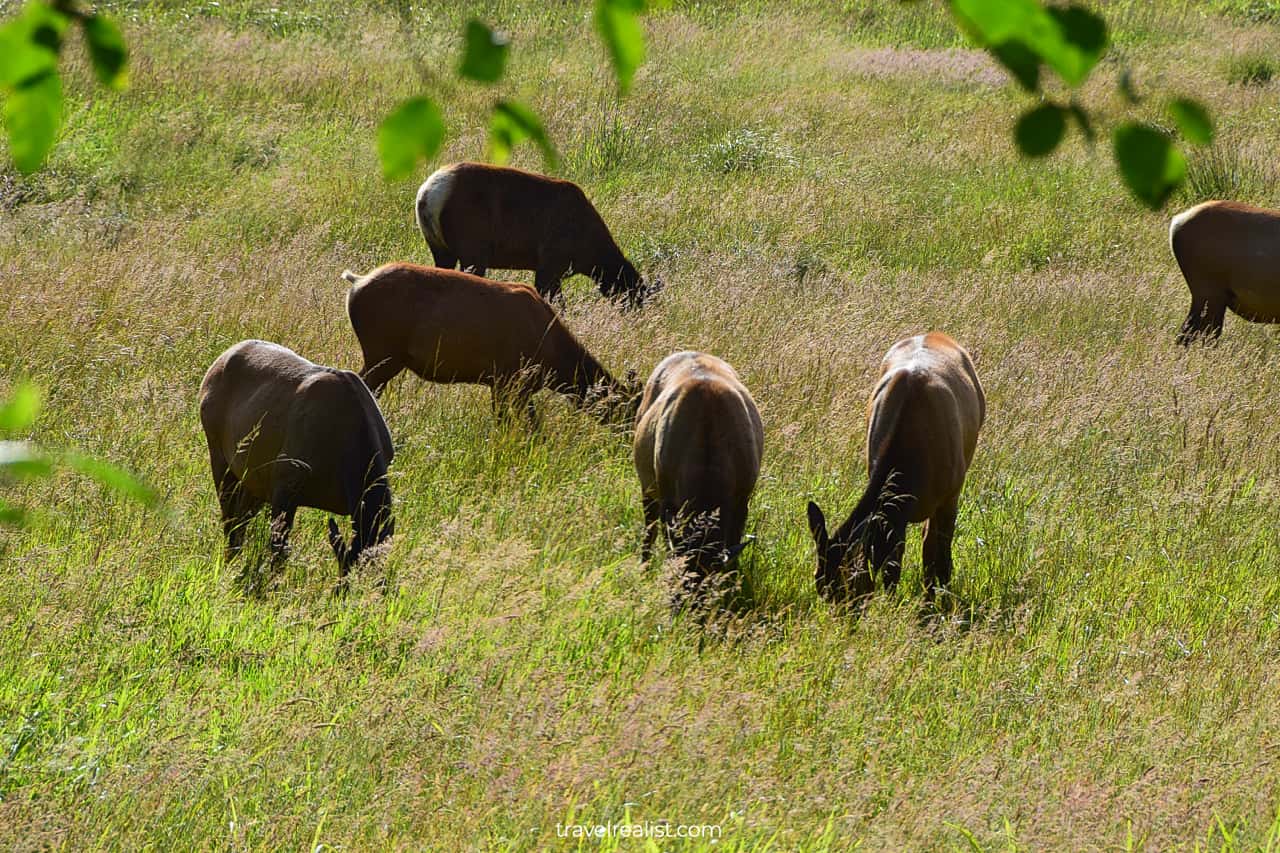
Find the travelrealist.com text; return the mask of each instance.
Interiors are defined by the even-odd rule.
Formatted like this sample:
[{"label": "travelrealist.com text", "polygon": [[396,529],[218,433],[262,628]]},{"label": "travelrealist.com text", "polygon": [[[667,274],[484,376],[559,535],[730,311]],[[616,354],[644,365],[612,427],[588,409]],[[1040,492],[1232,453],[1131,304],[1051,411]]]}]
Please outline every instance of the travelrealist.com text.
[{"label": "travelrealist.com text", "polygon": [[689,825],[660,822],[622,822],[602,824],[557,824],[557,836],[563,838],[622,838],[645,839],[679,838],[684,839],[720,839],[722,832],[722,826],[713,824]]}]

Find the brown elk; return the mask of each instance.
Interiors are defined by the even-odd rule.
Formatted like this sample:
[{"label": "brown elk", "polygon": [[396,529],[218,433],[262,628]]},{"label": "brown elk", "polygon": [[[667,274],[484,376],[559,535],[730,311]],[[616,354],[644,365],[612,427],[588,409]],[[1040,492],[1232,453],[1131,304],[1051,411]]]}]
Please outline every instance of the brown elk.
[{"label": "brown elk", "polygon": [[581,407],[601,406],[603,420],[633,413],[636,395],[630,381],[616,381],[564,325],[551,306],[528,285],[490,280],[463,272],[394,262],[361,276],[346,270],[342,276],[352,285],[347,297],[348,315],[363,352],[364,364],[361,375],[376,395],[402,370],[410,370],[424,380],[443,383],[476,383],[490,386],[496,411],[513,401],[528,408],[532,416],[530,396],[544,387],[568,396]]},{"label": "brown elk", "polygon": [[1199,338],[1215,340],[1221,335],[1227,309],[1249,321],[1265,323],[1280,322],[1280,212],[1229,201],[1210,201],[1195,206],[1173,217],[1170,228],[1171,248],[1191,293],[1191,309],[1177,337],[1178,343],[1186,347]]},{"label": "brown elk", "polygon": [[947,335],[935,332],[897,342],[882,361],[881,375],[868,404],[867,455],[869,483],[848,519],[829,536],[824,514],[815,502],[808,505],[809,526],[817,547],[818,562],[815,578],[819,595],[833,601],[866,596],[873,592],[875,574],[882,574],[887,589],[894,589],[899,579],[908,523],[927,522],[922,546],[926,597],[948,584],[952,573],[951,547],[960,495],[985,415],[985,397],[969,354]]},{"label": "brown elk", "polygon": [[685,559],[682,593],[701,594],[705,579],[714,574],[731,574],[742,549],[748,502],[759,474],[763,448],[763,428],[756,405],[732,367],[719,358],[698,352],[677,352],[662,360],[649,378],[640,404],[633,448],[634,463],[641,483],[645,530],[641,559],[648,563],[658,526],[665,527],[674,555]]},{"label": "brown elk", "polygon": [[515,169],[468,162],[450,165],[437,170],[419,187],[415,207],[417,221],[437,266],[448,270],[457,266],[483,277],[488,269],[535,270],[535,289],[550,301],[560,298],[562,280],[575,272],[590,276],[604,295],[640,304],[647,290],[636,269],[621,252],[610,231],[580,187],[570,182]]},{"label": "brown elk", "polygon": [[249,339],[231,347],[216,359],[202,380],[199,401],[200,418],[207,440],[213,477],[219,500],[229,560],[242,548],[245,524],[266,505],[271,509],[270,546],[277,564],[287,556],[289,536],[298,507],[312,507],[353,518],[354,536],[347,545],[332,517],[329,522],[329,542],[338,560],[342,579],[364,551],[381,543],[393,534],[392,499],[386,473],[394,454],[390,435],[377,403],[360,377],[352,372],[316,365],[281,345]]}]

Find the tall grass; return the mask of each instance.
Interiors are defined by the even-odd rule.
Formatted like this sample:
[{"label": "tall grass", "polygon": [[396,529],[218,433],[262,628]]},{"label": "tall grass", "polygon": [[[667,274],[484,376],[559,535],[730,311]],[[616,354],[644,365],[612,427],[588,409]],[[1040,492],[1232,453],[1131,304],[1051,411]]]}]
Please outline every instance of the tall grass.
[{"label": "tall grass", "polygon": [[1225,75],[1228,81],[1235,84],[1245,86],[1259,86],[1267,84],[1277,75],[1277,61],[1273,56],[1259,53],[1248,53],[1232,57],[1225,63]]},{"label": "tall grass", "polygon": [[1268,205],[1275,203],[1278,174],[1272,159],[1234,145],[1230,141],[1222,140],[1212,148],[1197,153],[1190,161],[1184,195],[1196,202],[1213,199],[1229,199]]},{"label": "tall grass", "polygon": [[[893,75],[848,74],[849,52],[950,46],[935,4],[878,4],[872,24],[824,4],[683,4],[646,18],[651,55],[627,100],[614,99],[585,3],[415,4],[396,15],[377,4],[120,3],[134,57],[130,90],[101,95],[82,63],[70,67],[68,127],[45,173],[0,178],[0,396],[26,378],[48,391],[36,441],[91,450],[139,472],[161,491],[167,510],[149,513],[74,477],[20,486],[14,502],[45,507],[25,530],[0,530],[0,846],[22,849],[144,848],[561,849],[557,823],[639,821],[721,825],[720,843],[662,843],[660,850],[1255,848],[1277,837],[1274,688],[1280,677],[1280,434],[1275,329],[1231,318],[1216,349],[1172,346],[1189,298],[1167,248],[1167,219],[1132,206],[1105,156],[1071,144],[1042,164],[1019,161],[1008,134],[1025,98],[1003,83],[897,69]],[[380,400],[395,439],[396,536],[387,556],[356,574],[350,595],[337,598],[323,512],[299,511],[291,560],[262,596],[247,595],[234,579],[265,545],[261,521],[243,563],[223,564],[214,494],[194,399],[203,370],[228,345],[249,336],[279,341],[322,363],[358,367],[339,271],[428,256],[411,214],[416,181],[386,185],[377,175],[374,127],[394,102],[421,87],[413,62],[454,63],[461,23],[474,12],[513,36],[509,82],[440,92],[451,134],[442,161],[481,157],[485,106],[499,95],[531,103],[625,250],[668,286],[644,312],[622,314],[582,278],[570,282],[566,321],[610,370],[648,370],[677,347],[724,356],[752,390],[766,425],[765,459],[742,559],[756,609],[700,624],[671,615],[661,570],[638,566],[641,508],[627,440],[551,396],[540,400],[541,429],[494,421],[484,389],[397,379]],[[903,585],[854,618],[817,601],[804,502],[848,513],[863,486],[864,407],[881,355],[897,338],[940,327],[972,349],[990,410],[960,507],[953,612],[922,608],[918,529],[911,533]],[[1233,86],[1212,73],[1232,50],[1219,27],[1261,39],[1270,25],[1211,18],[1199,7],[1135,26],[1125,51],[1138,79],[1179,79],[1216,108],[1222,165],[1194,160],[1191,192],[1251,193],[1270,179],[1244,154],[1272,138],[1272,107],[1263,90]]]}]

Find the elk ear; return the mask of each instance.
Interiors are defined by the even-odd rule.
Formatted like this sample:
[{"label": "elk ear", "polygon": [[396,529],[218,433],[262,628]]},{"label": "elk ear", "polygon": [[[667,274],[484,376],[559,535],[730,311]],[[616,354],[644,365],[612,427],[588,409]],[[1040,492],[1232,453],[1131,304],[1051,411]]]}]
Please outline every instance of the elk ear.
[{"label": "elk ear", "polygon": [[330,518],[328,524],[328,536],[331,547],[340,563],[344,563],[346,558],[347,546],[343,538],[340,530],[335,520]]},{"label": "elk ear", "polygon": [[820,550],[825,550],[829,541],[824,513],[815,502],[810,501],[807,508],[808,522],[812,537]]}]

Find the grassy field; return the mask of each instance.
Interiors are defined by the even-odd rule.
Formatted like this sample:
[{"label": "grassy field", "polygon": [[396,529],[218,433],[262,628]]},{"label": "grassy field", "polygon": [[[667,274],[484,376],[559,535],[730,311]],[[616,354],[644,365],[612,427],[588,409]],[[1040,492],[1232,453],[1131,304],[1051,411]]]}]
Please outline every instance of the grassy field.
[{"label": "grassy field", "polygon": [[[27,528],[0,531],[0,848],[564,849],[556,824],[639,821],[720,825],[719,850],[934,849],[1249,849],[1280,844],[1280,332],[1231,318],[1217,349],[1172,345],[1190,300],[1167,246],[1167,215],[1143,212],[1122,191],[1106,148],[1074,140],[1043,165],[1018,159],[1009,132],[1026,98],[961,42],[937,5],[870,2],[684,3],[646,18],[651,58],[620,102],[583,2],[424,3],[399,16],[380,3],[112,2],[134,52],[129,90],[105,94],[72,49],[68,128],[44,172],[0,174],[0,396],[24,379],[47,391],[37,441],[87,450],[137,470],[163,494],[164,510],[150,512],[70,476],[4,492],[37,512]],[[382,402],[397,444],[395,545],[339,599],[321,512],[300,512],[287,571],[263,597],[248,596],[225,563],[195,394],[205,368],[227,345],[252,336],[280,342],[319,362],[358,368],[339,272],[429,256],[411,216],[417,180],[388,184],[378,176],[373,130],[396,101],[428,87],[447,105],[447,161],[483,157],[485,107],[498,93],[526,99],[544,118],[563,156],[562,174],[582,184],[638,266],[667,280],[664,295],[641,315],[622,315],[579,277],[569,284],[567,321],[610,369],[647,371],[674,348],[708,350],[734,363],[762,410],[767,444],[744,560],[756,608],[704,627],[670,616],[662,572],[638,565],[641,507],[627,439],[547,396],[540,432],[493,422],[485,389],[396,380]],[[911,533],[903,587],[854,620],[817,601],[804,505],[811,496],[843,519],[864,486],[863,409],[881,355],[897,339],[936,327],[970,347],[987,391],[988,417],[960,509],[954,589],[963,606],[943,620],[922,611],[917,530]],[[1087,95],[1103,117],[1120,114],[1113,80],[1127,65],[1141,87],[1196,94],[1213,108],[1220,134],[1174,207],[1216,196],[1280,206],[1277,160],[1280,6],[1260,0],[1103,4],[1116,44]],[[473,12],[513,34],[509,79],[495,90],[453,82],[463,21]],[[258,524],[245,563],[263,560],[266,524]]]}]

